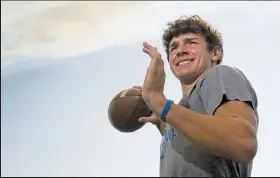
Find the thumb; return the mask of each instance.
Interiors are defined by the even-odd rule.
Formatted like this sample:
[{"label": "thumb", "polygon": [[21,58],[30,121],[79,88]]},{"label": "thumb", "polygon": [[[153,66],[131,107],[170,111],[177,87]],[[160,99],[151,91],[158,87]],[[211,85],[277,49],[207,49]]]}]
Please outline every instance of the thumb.
[{"label": "thumb", "polygon": [[137,120],[141,123],[149,123],[147,122],[151,123],[155,123],[157,119],[157,118],[152,115],[148,117],[141,117]]},{"label": "thumb", "polygon": [[145,123],[150,122],[150,119],[152,118],[148,117],[141,117],[137,120],[141,123]]},{"label": "thumb", "polygon": [[142,90],[142,86],[134,86],[131,88],[133,88],[137,89]]}]

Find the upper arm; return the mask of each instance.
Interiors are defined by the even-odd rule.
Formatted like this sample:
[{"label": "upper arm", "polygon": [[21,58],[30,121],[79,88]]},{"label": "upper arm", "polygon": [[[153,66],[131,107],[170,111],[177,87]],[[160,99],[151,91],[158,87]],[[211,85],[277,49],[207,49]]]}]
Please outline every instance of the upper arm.
[{"label": "upper arm", "polygon": [[241,119],[243,120],[239,120],[252,128],[255,132],[256,134],[257,126],[257,118],[255,113],[250,105],[245,102],[244,102],[236,100],[234,101],[227,101],[220,105],[216,110],[214,114],[214,115],[223,117],[228,118],[237,119]]},{"label": "upper arm", "polygon": [[209,70],[201,83],[200,94],[204,108],[205,108],[206,114],[217,115],[225,117],[229,116],[229,117],[238,119],[239,118],[245,119],[247,123],[256,129],[258,124],[257,101],[257,97],[253,88],[250,83],[244,75],[239,71],[230,67],[222,65],[218,65]]}]

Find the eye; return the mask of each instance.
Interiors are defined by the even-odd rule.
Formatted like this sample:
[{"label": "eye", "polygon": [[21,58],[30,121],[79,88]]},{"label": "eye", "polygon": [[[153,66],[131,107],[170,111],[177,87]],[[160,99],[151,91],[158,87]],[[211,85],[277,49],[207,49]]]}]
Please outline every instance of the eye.
[{"label": "eye", "polygon": [[193,41],[191,41],[190,44],[199,44],[197,42]]},{"label": "eye", "polygon": [[176,49],[176,46],[172,46],[170,49],[170,53],[171,52]]}]

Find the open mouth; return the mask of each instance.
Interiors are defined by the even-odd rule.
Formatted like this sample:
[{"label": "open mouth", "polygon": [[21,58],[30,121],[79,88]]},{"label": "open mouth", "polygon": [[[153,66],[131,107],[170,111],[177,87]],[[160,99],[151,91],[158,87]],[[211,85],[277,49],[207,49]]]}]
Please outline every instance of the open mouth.
[{"label": "open mouth", "polygon": [[179,66],[183,64],[187,64],[192,62],[194,60],[186,60],[184,61],[178,62],[177,61],[176,66]]}]

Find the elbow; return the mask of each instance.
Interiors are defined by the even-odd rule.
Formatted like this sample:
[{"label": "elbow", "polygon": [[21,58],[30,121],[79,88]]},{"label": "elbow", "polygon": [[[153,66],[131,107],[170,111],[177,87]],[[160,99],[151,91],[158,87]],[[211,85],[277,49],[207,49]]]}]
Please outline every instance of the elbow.
[{"label": "elbow", "polygon": [[257,140],[256,138],[252,138],[252,139],[246,141],[246,143],[243,142],[242,146],[239,148],[241,148],[239,153],[237,157],[238,157],[237,161],[240,163],[244,164],[248,164],[252,162],[257,152],[258,146]]}]

